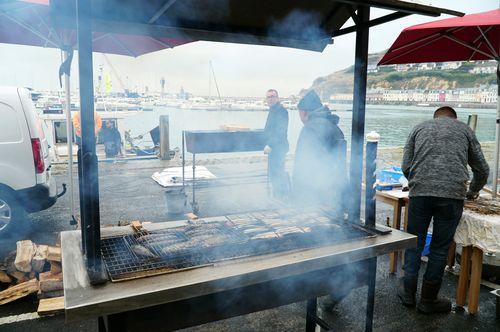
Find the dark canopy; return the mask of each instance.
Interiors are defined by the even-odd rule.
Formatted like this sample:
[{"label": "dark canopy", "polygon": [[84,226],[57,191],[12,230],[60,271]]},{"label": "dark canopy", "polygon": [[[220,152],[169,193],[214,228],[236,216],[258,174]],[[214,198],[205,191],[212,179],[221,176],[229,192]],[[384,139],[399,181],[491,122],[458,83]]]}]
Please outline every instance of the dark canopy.
[{"label": "dark canopy", "polygon": [[[321,51],[332,42],[332,37],[339,34],[342,27],[355,11],[357,4],[367,5],[394,10],[393,15],[372,25],[378,24],[414,13],[437,16],[443,13],[459,15],[457,12],[400,1],[390,0],[353,1],[349,0],[317,0],[313,1],[297,0],[280,1],[258,0],[97,0],[92,0],[93,31],[175,38],[187,42],[200,40],[281,46],[317,51]],[[64,27],[75,28],[75,1],[51,0],[52,23]]]}]

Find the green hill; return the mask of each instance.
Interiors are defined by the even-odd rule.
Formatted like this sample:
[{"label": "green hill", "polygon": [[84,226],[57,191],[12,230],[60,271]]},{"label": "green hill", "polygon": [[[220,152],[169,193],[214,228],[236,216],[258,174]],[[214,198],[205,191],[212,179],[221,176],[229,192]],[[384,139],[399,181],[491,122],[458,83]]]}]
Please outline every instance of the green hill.
[{"label": "green hill", "polygon": [[[487,85],[496,85],[496,74],[478,74],[468,72],[478,66],[488,66],[490,63],[474,62],[463,62],[459,68],[451,70],[438,69],[426,70],[418,70],[413,67],[403,72],[397,71],[395,66],[386,66],[376,67],[377,72],[372,71],[368,73],[368,89],[383,89],[406,90],[416,89],[439,90],[462,88],[472,88]],[[325,76],[314,79],[312,86],[308,89],[314,89],[325,99],[329,98],[332,94],[353,92],[353,77],[354,65],[344,69]],[[386,51],[378,53],[370,54],[368,60],[368,69],[375,69],[376,64]],[[491,66],[495,65],[493,61]],[[301,94],[306,90],[302,90]]]}]

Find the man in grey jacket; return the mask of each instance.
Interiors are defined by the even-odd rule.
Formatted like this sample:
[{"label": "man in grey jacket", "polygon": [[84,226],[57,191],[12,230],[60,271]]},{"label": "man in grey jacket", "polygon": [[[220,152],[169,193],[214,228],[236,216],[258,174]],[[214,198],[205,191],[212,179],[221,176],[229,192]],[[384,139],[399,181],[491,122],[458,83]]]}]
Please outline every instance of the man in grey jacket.
[{"label": "man in grey jacket", "polygon": [[[405,251],[404,275],[397,293],[405,306],[416,306],[415,297],[422,252],[424,247],[430,222],[433,218],[433,232],[427,266],[422,282],[421,299],[416,309],[424,313],[447,312],[451,311],[451,301],[437,297],[441,284],[447,257],[447,253],[463,211],[464,198],[474,199],[487,181],[489,168],[474,132],[464,123],[457,120],[456,112],[450,107],[441,107],[435,111],[433,119],[419,124],[412,130],[405,145],[402,166],[404,174],[409,181],[409,211],[408,232],[418,236],[417,247]],[[469,176],[467,165],[471,167],[473,175],[468,191],[466,186]]]}]

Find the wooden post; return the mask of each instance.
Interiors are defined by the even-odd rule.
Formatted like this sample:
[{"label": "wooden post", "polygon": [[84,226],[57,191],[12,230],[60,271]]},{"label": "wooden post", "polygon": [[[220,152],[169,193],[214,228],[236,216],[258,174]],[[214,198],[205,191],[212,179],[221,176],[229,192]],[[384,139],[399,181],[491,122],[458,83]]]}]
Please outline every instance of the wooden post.
[{"label": "wooden post", "polygon": [[447,265],[449,268],[453,268],[453,267],[455,263],[456,248],[456,244],[453,240],[448,250]]},{"label": "wooden post", "polygon": [[476,314],[478,309],[480,287],[482,268],[483,252],[481,249],[474,247],[472,250],[472,254],[471,275],[469,293],[469,303],[468,310],[469,314]]},{"label": "wooden post", "polygon": [[468,124],[471,129],[475,132],[476,131],[478,115],[476,114],[470,114],[468,117]]},{"label": "wooden post", "polygon": [[472,251],[471,245],[466,247],[462,247],[461,266],[457,289],[457,296],[456,301],[457,305],[462,307],[465,305],[466,301],[467,292],[469,279],[470,266],[470,262]]},{"label": "wooden post", "polygon": [[160,122],[159,126],[160,132],[160,158],[163,160],[170,160],[169,138],[169,116],[167,115],[160,115]]}]

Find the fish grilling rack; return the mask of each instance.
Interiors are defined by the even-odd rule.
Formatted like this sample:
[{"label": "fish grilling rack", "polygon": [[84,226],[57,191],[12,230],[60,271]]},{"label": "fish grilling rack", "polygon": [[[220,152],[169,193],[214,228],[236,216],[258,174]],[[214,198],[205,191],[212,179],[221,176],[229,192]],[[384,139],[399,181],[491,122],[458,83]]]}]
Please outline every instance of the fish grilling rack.
[{"label": "fish grilling rack", "polygon": [[315,213],[296,214],[271,211],[228,216],[216,222],[201,222],[185,226],[147,232],[143,231],[124,236],[107,238],[102,239],[101,248],[106,268],[112,281],[120,281],[202,267],[226,260],[316,247],[329,244],[335,244],[348,240],[375,236],[365,230],[343,222],[334,221],[325,213]]}]

